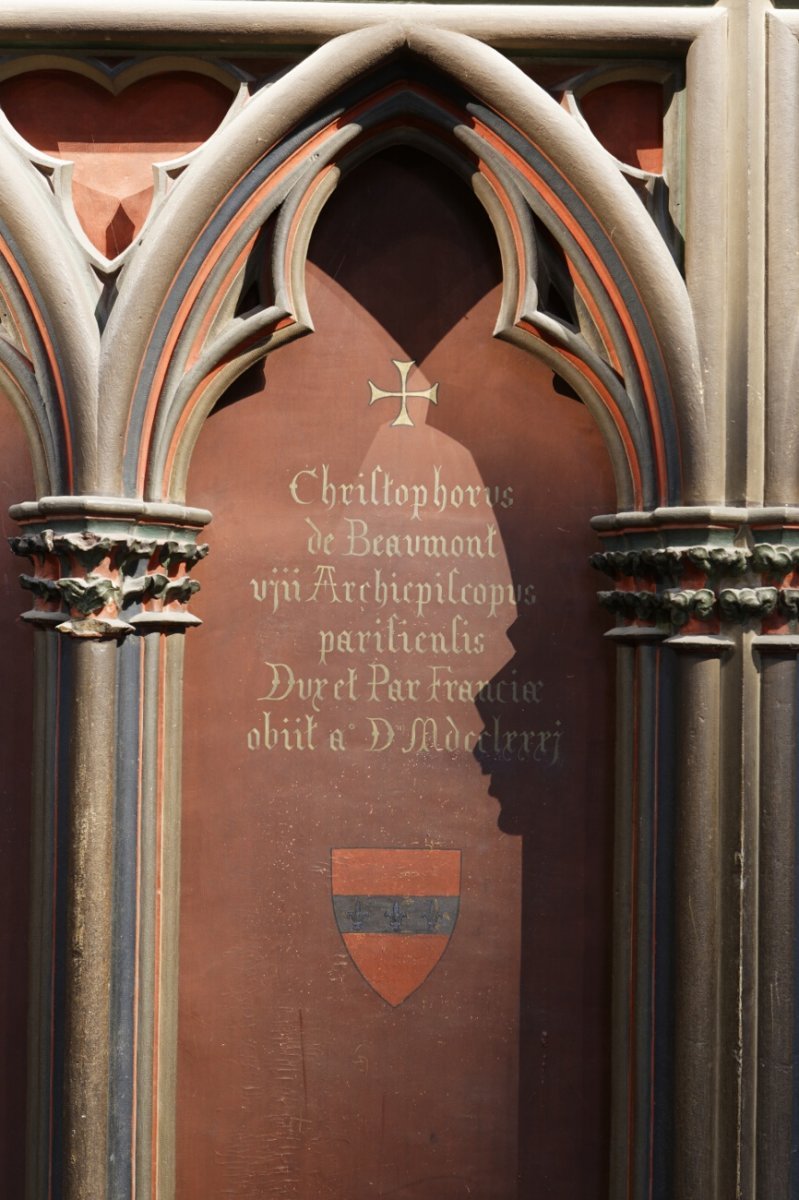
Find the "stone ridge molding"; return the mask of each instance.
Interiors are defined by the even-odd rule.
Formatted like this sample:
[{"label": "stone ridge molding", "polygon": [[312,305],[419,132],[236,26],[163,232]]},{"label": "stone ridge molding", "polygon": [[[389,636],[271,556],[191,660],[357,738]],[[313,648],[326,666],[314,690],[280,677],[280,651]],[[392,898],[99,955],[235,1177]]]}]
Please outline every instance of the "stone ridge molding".
[{"label": "stone ridge molding", "polygon": [[763,621],[763,634],[775,636],[795,635],[799,629],[799,544],[757,542],[751,548],[708,543],[691,545],[641,546],[631,549],[613,549],[593,554],[589,563],[615,580],[629,585],[598,593],[599,603],[623,622],[609,633],[609,637],[628,636],[631,628],[658,626],[649,632],[665,637],[670,630],[699,629],[704,621],[717,632],[720,622]]},{"label": "stone ridge molding", "polygon": [[[20,575],[21,586],[33,594],[33,607],[22,615],[23,621],[79,639],[120,639],[132,633],[183,631],[202,622],[188,611],[188,604],[200,586],[189,572],[208,553],[208,545],[197,541],[197,534],[211,514],[168,506],[134,505],[138,512],[114,502],[95,505],[93,514],[74,512],[75,504],[66,504],[58,515],[46,501],[40,504],[14,506],[13,515],[20,521],[23,513],[29,517],[22,534],[8,539],[14,553],[31,561],[34,571]],[[162,520],[147,520],[143,509],[156,509]],[[184,516],[184,520],[165,521],[169,508]],[[29,519],[32,508],[40,514],[37,520]],[[93,506],[84,502],[82,507],[89,511]]]},{"label": "stone ridge molding", "polygon": [[650,46],[674,49],[689,45],[723,15],[713,8],[645,6],[600,8],[592,5],[535,5],[468,3],[357,3],[326,0],[299,4],[294,0],[271,0],[267,3],[244,0],[202,0],[201,18],[192,0],[138,0],[135,5],[113,5],[104,0],[50,0],[45,4],[32,4],[27,0],[6,0],[0,14],[0,37],[58,45],[81,45],[90,36],[133,44],[184,47],[245,45],[256,36],[262,44],[293,42],[307,45],[369,26],[391,22],[451,29],[504,46],[579,48],[587,44],[607,49]]}]

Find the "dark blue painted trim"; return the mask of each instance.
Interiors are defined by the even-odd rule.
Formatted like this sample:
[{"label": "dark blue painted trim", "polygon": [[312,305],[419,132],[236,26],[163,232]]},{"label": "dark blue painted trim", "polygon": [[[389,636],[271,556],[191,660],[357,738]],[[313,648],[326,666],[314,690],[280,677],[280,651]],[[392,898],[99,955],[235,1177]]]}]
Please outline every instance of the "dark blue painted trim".
[{"label": "dark blue painted trim", "polygon": [[675,866],[676,822],[676,763],[670,748],[676,746],[676,681],[676,655],[660,652],[660,691],[657,762],[656,767],[658,789],[656,877],[654,992],[655,1013],[654,1028],[654,1119],[652,1153],[652,1200],[673,1200],[674,1084],[675,893],[673,885]]},{"label": "dark blue painted trim", "polygon": [[[46,450],[49,466],[53,474],[50,485],[59,490],[66,490],[66,448],[63,438],[63,416],[59,407],[55,413],[41,396],[41,381],[36,380],[36,385],[29,397]],[[0,220],[0,234],[7,244],[16,261],[24,272],[38,308],[48,330],[53,346],[57,348],[57,342],[48,321],[44,299],[13,237],[5,224]],[[22,313],[30,307],[10,269],[3,271],[4,283],[10,294],[14,307]],[[36,331],[36,358],[45,366],[52,393],[56,394],[55,382],[49,357]],[[70,437],[74,437],[69,413]],[[34,360],[34,379],[37,364]]]},{"label": "dark blue painted trim", "polygon": [[[795,741],[792,751],[794,758],[793,768],[795,789],[794,798],[794,867],[793,926],[794,933],[793,992],[793,1034],[792,1081],[791,1148],[789,1200],[799,1200],[799,944],[796,939],[799,928],[799,771],[796,763],[797,749]],[[794,712],[799,714],[799,670],[795,670],[795,690]]]},{"label": "dark blue painted trim", "polygon": [[61,1200],[63,1193],[64,1142],[62,1117],[65,1075],[66,956],[67,952],[67,907],[71,813],[70,808],[70,760],[73,681],[73,646],[69,640],[55,633],[47,633],[56,640],[59,659],[59,704],[61,717],[58,732],[55,837],[55,865],[57,873],[55,893],[53,1002],[52,1121],[51,1140],[52,1152],[52,1200]]}]

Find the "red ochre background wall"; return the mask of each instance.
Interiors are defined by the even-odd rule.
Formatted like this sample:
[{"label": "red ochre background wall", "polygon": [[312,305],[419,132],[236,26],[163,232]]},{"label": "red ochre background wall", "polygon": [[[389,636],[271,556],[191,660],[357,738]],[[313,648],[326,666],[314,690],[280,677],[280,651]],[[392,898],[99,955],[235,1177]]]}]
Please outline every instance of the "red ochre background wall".
[{"label": "red ochre background wall", "polygon": [[[472,1194],[495,1198],[604,1196],[607,1158],[611,834],[612,674],[587,560],[594,546],[588,518],[614,503],[609,464],[591,417],[577,400],[554,390],[552,373],[521,351],[491,337],[501,291],[494,233],[476,202],[444,168],[413,151],[395,149],[366,164],[345,181],[319,220],[311,245],[307,284],[316,333],[278,352],[218,406],[199,439],[189,493],[214,511],[211,555],[196,606],[206,625],[187,647],[178,1088],[178,1197],[188,1200],[201,1188],[242,1197],[399,1195],[434,1200]],[[468,615],[470,632],[484,636],[483,654],[443,657],[468,679],[538,679],[541,700],[509,710],[482,700],[428,703],[425,714],[478,734],[496,718],[527,728],[563,730],[557,761],[520,761],[496,751],[405,752],[419,706],[401,697],[320,702],[312,749],[265,749],[264,709],[274,727],[305,731],[308,706],[295,696],[269,703],[271,661],[290,663],[298,676],[339,675],[354,663],[362,682],[377,659],[404,682],[426,669],[411,655],[333,653],[320,665],[319,628],[376,630],[375,607],[257,602],[252,581],[299,577],[306,586],[323,558],[308,551],[309,517],[344,547],[352,514],[376,531],[477,534],[492,524],[500,552],[494,561],[458,561],[461,581],[498,578],[535,586],[535,604]],[[448,847],[463,851],[460,915],[442,960],[416,992],[395,1008],[370,989],[346,953],[332,913],[330,851],[346,847]],[[384,507],[326,510],[314,489],[324,463],[333,482],[369,479],[376,465],[397,480],[456,484],[514,489],[512,506],[409,516]],[[392,359],[417,362],[410,386],[422,391],[438,383],[438,404],[409,400],[414,429],[392,428],[397,402],[387,398],[369,406],[368,380],[391,390],[398,379]],[[369,578],[376,563],[405,582],[428,578],[440,562],[351,558],[333,549],[337,577]],[[369,715],[388,716],[399,733],[386,753],[370,753]],[[446,624],[435,606],[416,619],[400,605],[414,631]],[[346,730],[347,753],[333,752],[324,739],[334,725]],[[304,469],[301,494],[308,505],[292,500],[291,481]]]}]

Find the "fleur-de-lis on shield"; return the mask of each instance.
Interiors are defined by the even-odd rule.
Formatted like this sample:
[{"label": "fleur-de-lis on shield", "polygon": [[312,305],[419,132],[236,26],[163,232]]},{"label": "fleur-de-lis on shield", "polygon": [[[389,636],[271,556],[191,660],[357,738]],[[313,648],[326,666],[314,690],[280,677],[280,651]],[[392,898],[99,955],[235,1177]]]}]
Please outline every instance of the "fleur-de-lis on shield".
[{"label": "fleur-de-lis on shield", "polygon": [[346,914],[352,925],[353,930],[357,932],[361,931],[364,925],[368,921],[369,917],[367,909],[361,903],[360,898],[357,898],[354,910],[348,911]]},{"label": "fleur-de-lis on shield", "polygon": [[427,911],[424,916],[427,927],[430,932],[435,932],[437,926],[442,919],[439,904],[436,898],[432,898],[429,903]]},{"label": "fleur-de-lis on shield", "polygon": [[400,903],[397,899],[392,902],[391,910],[386,910],[384,913],[389,922],[391,929],[396,932],[400,932],[402,928],[402,924],[407,920],[407,916],[404,912]]}]

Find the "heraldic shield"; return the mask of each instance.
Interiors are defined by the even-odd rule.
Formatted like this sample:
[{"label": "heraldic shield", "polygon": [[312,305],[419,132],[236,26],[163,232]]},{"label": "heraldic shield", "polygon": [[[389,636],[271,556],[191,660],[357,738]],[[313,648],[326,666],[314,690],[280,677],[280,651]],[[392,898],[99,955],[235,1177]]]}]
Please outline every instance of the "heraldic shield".
[{"label": "heraldic shield", "polygon": [[455,850],[373,849],[333,849],[331,879],[336,922],[350,956],[366,982],[393,1007],[401,1004],[425,981],[445,951],[458,917],[461,873],[461,851]]}]

